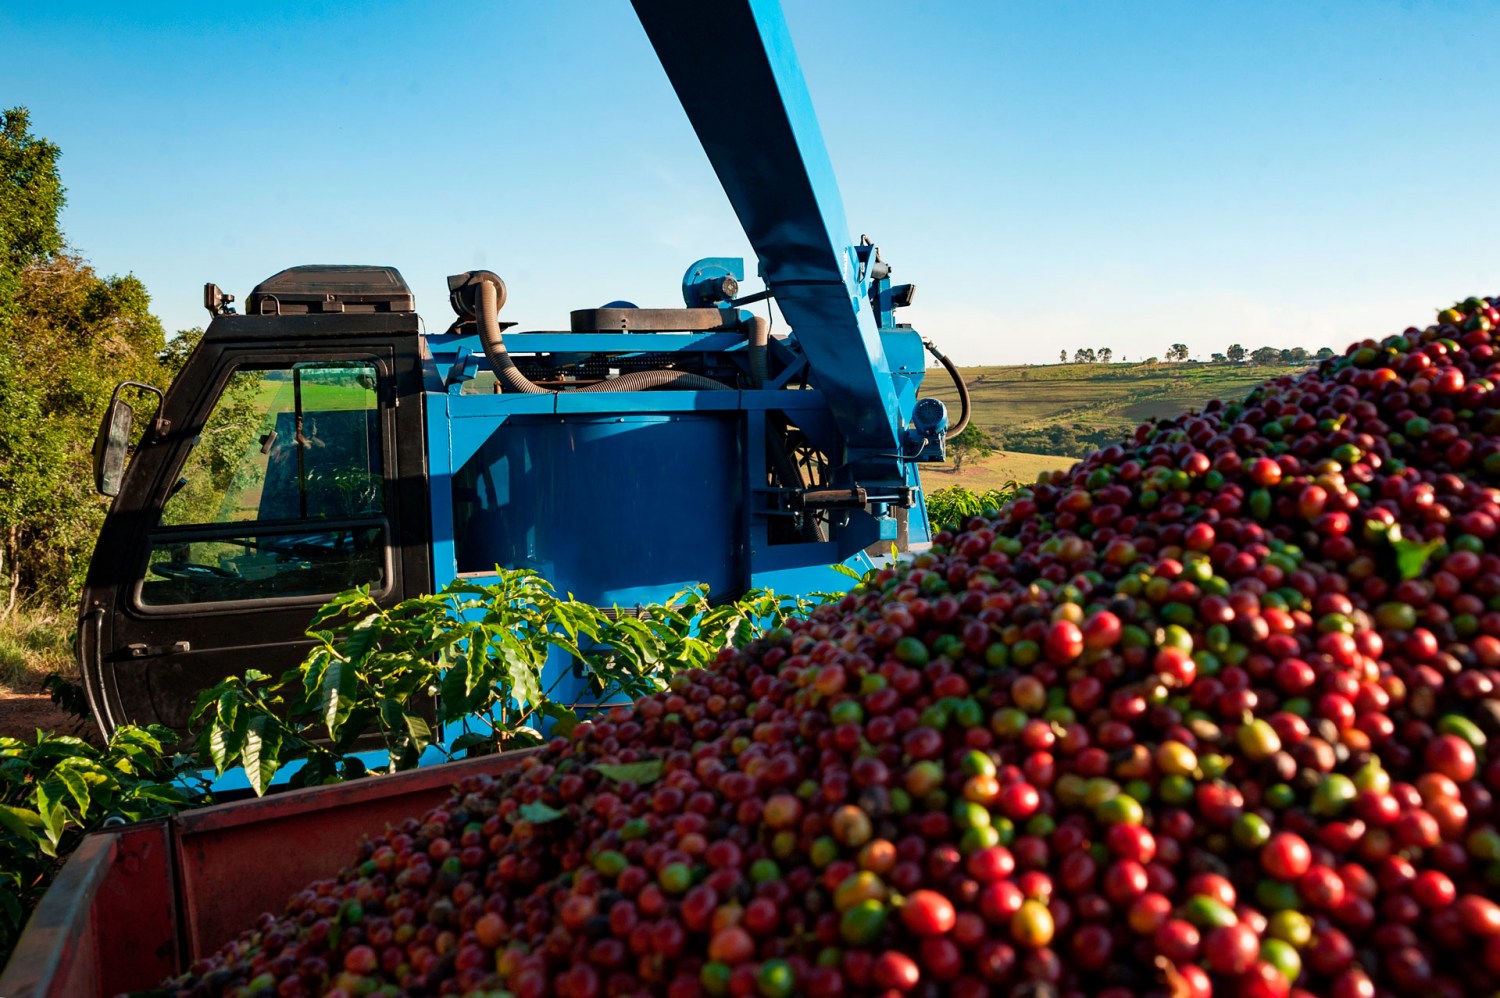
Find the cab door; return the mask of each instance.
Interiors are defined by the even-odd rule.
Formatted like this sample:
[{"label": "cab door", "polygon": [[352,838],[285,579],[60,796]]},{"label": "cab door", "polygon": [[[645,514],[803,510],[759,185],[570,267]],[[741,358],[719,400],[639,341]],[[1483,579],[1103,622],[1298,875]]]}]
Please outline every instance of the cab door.
[{"label": "cab door", "polygon": [[[97,547],[85,596],[79,648],[96,716],[106,733],[121,723],[157,723],[184,730],[198,693],[226,676],[256,669],[274,676],[299,662],[313,644],[304,634],[313,612],[337,592],[365,585],[381,603],[391,604],[430,585],[425,557],[403,542],[402,522],[425,516],[401,482],[422,481],[421,426],[398,426],[398,359],[393,345],[341,343],[336,349],[283,353],[265,349],[224,347],[187,370],[169,394],[164,412],[175,419],[167,440],[137,453]],[[420,405],[410,404],[399,415],[420,422]]]}]

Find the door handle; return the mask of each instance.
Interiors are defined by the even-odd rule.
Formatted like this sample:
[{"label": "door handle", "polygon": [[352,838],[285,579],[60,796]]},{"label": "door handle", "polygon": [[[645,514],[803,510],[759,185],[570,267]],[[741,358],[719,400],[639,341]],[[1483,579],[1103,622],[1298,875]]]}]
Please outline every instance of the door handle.
[{"label": "door handle", "polygon": [[142,643],[127,644],[126,648],[131,658],[136,659],[172,654],[184,653],[191,650],[190,641],[182,640],[173,643],[169,646],[153,646]]}]

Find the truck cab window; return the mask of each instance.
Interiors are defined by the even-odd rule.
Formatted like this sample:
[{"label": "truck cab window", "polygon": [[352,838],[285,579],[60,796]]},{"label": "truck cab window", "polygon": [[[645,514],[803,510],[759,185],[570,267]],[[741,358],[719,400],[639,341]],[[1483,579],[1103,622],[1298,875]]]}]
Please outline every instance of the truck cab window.
[{"label": "truck cab window", "polygon": [[377,367],[370,361],[326,361],[238,368],[230,376],[183,463],[161,511],[140,593],[144,606],[328,594],[360,584],[380,585],[384,576],[384,475]]}]

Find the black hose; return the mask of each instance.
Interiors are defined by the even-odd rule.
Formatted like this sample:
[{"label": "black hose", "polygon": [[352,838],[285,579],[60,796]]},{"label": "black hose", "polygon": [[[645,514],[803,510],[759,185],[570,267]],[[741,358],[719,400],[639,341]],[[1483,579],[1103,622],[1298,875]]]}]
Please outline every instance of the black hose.
[{"label": "black hose", "polygon": [[971,403],[967,387],[954,364],[935,345],[931,340],[923,339],[924,346],[948,373],[957,390],[960,403],[960,417],[957,423],[950,426],[947,432],[948,437],[955,437],[965,429],[969,423],[971,414]]}]

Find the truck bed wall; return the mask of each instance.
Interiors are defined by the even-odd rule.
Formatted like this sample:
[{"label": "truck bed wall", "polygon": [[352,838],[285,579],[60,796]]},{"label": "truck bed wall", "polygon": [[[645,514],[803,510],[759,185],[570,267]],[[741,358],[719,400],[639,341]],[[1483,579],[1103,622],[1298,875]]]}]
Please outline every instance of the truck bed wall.
[{"label": "truck bed wall", "polygon": [[332,876],[354,860],[359,839],[444,802],[456,782],[473,773],[496,773],[518,762],[524,751],[424,768],[410,772],[209,807],[88,836],[70,858],[32,916],[0,978],[0,994],[8,998],[73,998],[145,989],[178,972],[248,928],[262,911],[280,912],[290,897],[313,881]]}]

